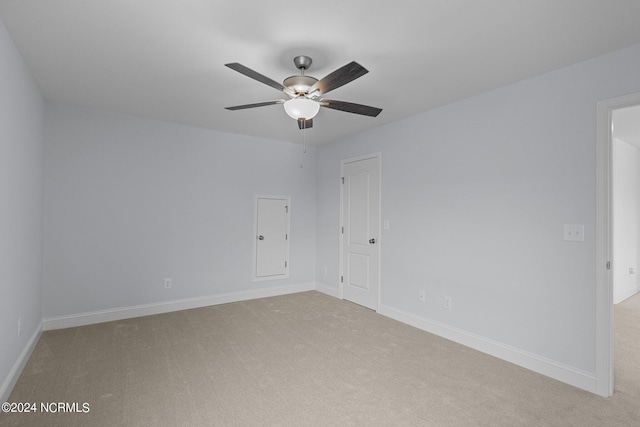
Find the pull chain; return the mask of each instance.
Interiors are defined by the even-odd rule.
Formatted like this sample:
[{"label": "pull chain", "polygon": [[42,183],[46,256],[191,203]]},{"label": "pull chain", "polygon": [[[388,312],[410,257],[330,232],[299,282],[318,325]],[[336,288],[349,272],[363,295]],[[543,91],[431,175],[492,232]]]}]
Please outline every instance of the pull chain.
[{"label": "pull chain", "polygon": [[302,142],[300,152],[300,168],[303,168],[303,156],[306,152],[306,120],[303,121],[302,132]]},{"label": "pull chain", "polygon": [[305,120],[303,128],[303,154],[306,154],[306,127],[307,121]]}]

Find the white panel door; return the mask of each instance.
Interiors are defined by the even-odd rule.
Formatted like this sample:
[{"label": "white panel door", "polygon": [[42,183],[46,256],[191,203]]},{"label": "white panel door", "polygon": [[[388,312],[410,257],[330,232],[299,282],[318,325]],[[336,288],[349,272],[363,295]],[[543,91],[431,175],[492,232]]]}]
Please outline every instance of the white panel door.
[{"label": "white panel door", "polygon": [[343,167],[342,218],[342,236],[343,298],[374,310],[378,310],[379,264],[380,203],[380,159],[376,157],[344,162]]},{"label": "white panel door", "polygon": [[288,197],[268,196],[256,196],[254,260],[254,280],[276,279],[288,277],[289,265],[289,202]]}]

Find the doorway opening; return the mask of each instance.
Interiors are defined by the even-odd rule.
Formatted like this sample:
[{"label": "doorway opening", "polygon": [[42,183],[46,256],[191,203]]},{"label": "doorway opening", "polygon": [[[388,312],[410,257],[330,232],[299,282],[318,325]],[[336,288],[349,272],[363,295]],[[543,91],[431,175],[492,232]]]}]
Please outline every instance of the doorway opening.
[{"label": "doorway opening", "polygon": [[621,312],[614,305],[635,294],[638,289],[637,267],[640,262],[639,250],[640,232],[640,198],[639,194],[640,184],[640,136],[638,134],[638,149],[632,143],[636,140],[628,135],[640,131],[640,117],[633,118],[636,112],[640,113],[640,93],[598,102],[597,111],[597,146],[596,167],[597,171],[596,266],[596,372],[595,393],[607,397],[614,393],[616,354],[627,354],[632,348],[619,348],[617,353],[614,348],[615,339],[620,339],[621,334],[638,333],[633,329],[615,330],[614,312]]}]

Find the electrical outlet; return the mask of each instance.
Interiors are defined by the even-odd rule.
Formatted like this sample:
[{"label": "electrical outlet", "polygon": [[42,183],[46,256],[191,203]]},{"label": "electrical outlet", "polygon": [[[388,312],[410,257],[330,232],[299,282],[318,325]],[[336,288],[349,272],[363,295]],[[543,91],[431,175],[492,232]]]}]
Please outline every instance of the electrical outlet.
[{"label": "electrical outlet", "polygon": [[165,278],[164,281],[164,289],[168,289],[172,288],[172,279],[170,278]]},{"label": "electrical outlet", "polygon": [[445,309],[450,310],[452,309],[452,298],[449,296],[444,296],[444,305]]},{"label": "electrical outlet", "polygon": [[19,318],[17,324],[18,324],[17,329],[17,337],[21,337],[22,328],[21,325],[21,318]]},{"label": "electrical outlet", "polygon": [[426,294],[424,290],[420,290],[418,296],[420,301],[424,303],[426,302]]}]

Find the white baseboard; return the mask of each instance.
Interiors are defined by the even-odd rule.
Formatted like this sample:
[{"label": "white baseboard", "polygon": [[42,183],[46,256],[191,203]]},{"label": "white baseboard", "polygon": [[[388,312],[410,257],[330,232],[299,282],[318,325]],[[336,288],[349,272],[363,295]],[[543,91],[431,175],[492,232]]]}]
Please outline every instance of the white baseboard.
[{"label": "white baseboard", "polygon": [[38,341],[43,329],[43,322],[40,322],[38,326],[24,348],[5,380],[0,389],[0,402],[4,402],[8,401],[11,392],[30,357]]},{"label": "white baseboard", "polygon": [[315,282],[306,284],[292,285],[228,293],[169,301],[132,306],[53,317],[43,319],[43,327],[44,331],[88,325],[137,317],[158,314],[208,306],[268,297],[308,291],[317,289]]},{"label": "white baseboard", "polygon": [[593,393],[596,389],[596,381],[595,374],[582,371],[535,354],[530,353],[459,329],[437,322],[413,315],[381,304],[378,313],[474,349],[538,373]]},{"label": "white baseboard", "polygon": [[637,288],[632,288],[621,293],[620,292],[616,293],[614,291],[614,304],[618,304],[635,295],[639,293],[640,293],[640,287],[635,287]]},{"label": "white baseboard", "polygon": [[[47,318],[43,319],[12,369],[0,390],[0,401],[6,401],[35,346],[42,331],[81,326],[130,318],[228,303],[315,290],[339,299],[339,290],[319,283],[301,284],[237,292],[126,307]],[[381,304],[377,313],[434,334],[536,372],[590,392],[595,393],[596,381],[594,374],[582,371],[528,352],[434,321]]]},{"label": "white baseboard", "polygon": [[317,282],[314,289],[325,294],[339,299],[340,297],[340,292],[338,288],[333,288],[326,285]]}]

